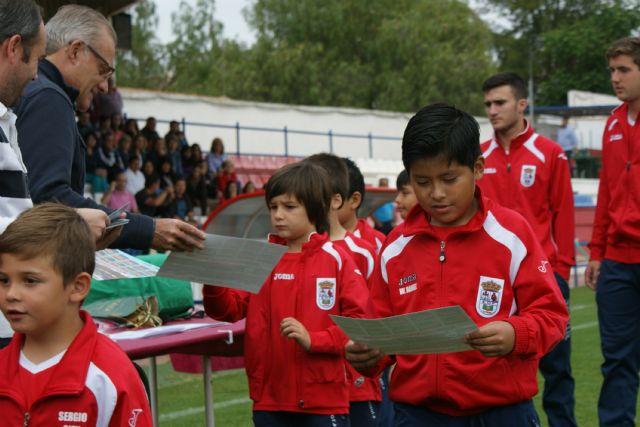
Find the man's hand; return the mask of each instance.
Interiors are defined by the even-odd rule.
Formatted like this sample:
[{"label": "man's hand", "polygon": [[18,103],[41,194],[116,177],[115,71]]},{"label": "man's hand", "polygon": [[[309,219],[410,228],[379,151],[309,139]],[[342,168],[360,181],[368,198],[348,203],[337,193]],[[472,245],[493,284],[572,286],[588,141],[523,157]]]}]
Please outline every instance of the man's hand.
[{"label": "man's hand", "polygon": [[346,360],[357,370],[362,373],[367,371],[376,366],[384,354],[377,349],[370,349],[367,345],[360,343],[354,343],[353,341],[349,340],[345,347]]},{"label": "man's hand", "polygon": [[601,261],[595,260],[589,261],[585,271],[585,282],[586,286],[593,290],[596,290],[597,282],[599,276],[601,265]]},{"label": "man's hand", "polygon": [[280,330],[282,335],[290,339],[294,339],[308,352],[311,346],[311,341],[310,336],[307,330],[304,325],[294,318],[288,317],[282,320],[280,324]]},{"label": "man's hand", "polygon": [[204,248],[203,242],[205,238],[205,234],[193,226],[187,223],[177,219],[156,219],[156,229],[151,243],[151,247],[157,250],[165,250],[192,251],[197,248],[200,249]]},{"label": "man's hand", "polygon": [[479,351],[485,356],[490,357],[502,356],[508,354],[513,350],[515,343],[515,332],[513,326],[509,323],[505,321],[496,321],[487,324],[481,327],[476,331],[470,333],[465,336],[465,342],[475,349]]},{"label": "man's hand", "polygon": [[[88,224],[96,241],[96,250],[100,250],[108,247],[111,243],[117,239],[123,227],[116,227],[110,230],[106,230],[106,228],[110,223],[108,216],[104,211],[96,209],[84,208],[77,208],[76,211]],[[123,212],[122,217],[127,216]]]}]

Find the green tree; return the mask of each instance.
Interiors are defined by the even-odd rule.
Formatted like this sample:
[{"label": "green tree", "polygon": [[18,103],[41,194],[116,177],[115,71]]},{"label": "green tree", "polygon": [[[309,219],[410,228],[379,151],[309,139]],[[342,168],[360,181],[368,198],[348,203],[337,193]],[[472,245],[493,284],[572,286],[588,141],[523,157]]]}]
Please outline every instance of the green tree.
[{"label": "green tree", "polygon": [[484,5],[496,15],[506,17],[510,22],[510,28],[496,31],[494,41],[500,69],[514,71],[529,79],[530,59],[532,67],[536,102],[540,104],[566,104],[566,92],[571,89],[609,92],[608,76],[605,69],[606,65],[603,56],[607,46],[616,39],[630,35],[640,24],[640,0],[635,0],[485,0]]},{"label": "green tree", "polygon": [[124,86],[144,88],[163,89],[166,84],[165,55],[166,55],[164,47],[155,36],[158,23],[155,5],[151,0],[143,0],[134,8],[134,21],[132,27],[132,49],[128,51],[118,51],[116,60],[118,84]]}]

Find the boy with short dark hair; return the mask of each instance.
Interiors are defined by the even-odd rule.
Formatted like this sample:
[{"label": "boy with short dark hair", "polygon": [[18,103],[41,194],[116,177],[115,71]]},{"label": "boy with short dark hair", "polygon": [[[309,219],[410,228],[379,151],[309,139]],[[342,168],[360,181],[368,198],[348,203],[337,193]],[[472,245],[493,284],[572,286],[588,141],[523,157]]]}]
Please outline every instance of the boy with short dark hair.
[{"label": "boy with short dark hair", "polygon": [[89,314],[79,308],[88,293],[95,262],[95,243],[88,225],[73,209],[60,204],[46,203],[23,212],[0,236],[0,308],[16,332],[9,346],[0,351],[0,408],[4,425],[30,425],[37,426],[70,425],[103,426],[152,426],[148,400],[138,374],[124,352],[111,340],[99,333]]},{"label": "boy with short dark hair", "polygon": [[339,218],[343,227],[356,236],[366,241],[374,247],[377,253],[380,249],[386,237],[383,233],[375,229],[369,225],[366,219],[358,219],[357,213],[365,197],[365,184],[363,175],[355,162],[348,158],[342,158],[347,167],[349,178],[349,189],[344,204],[339,212]]},{"label": "boy with short dark hair", "polygon": [[417,203],[417,199],[414,191],[411,185],[409,175],[407,171],[403,170],[398,176],[396,180],[396,187],[398,192],[394,201],[396,204],[396,209],[399,213],[402,219],[405,220],[409,212]]},{"label": "boy with short dark hair", "polygon": [[531,399],[537,392],[537,361],[563,337],[568,318],[568,313],[545,254],[528,224],[518,213],[502,207],[483,197],[475,182],[482,176],[484,162],[480,152],[478,123],[470,115],[446,104],[432,104],[422,109],[410,120],[403,137],[403,162],[408,172],[421,209],[412,209],[405,221],[390,233],[380,255],[380,265],[374,274],[371,291],[371,306],[374,317],[386,317],[459,304],[479,327],[464,338],[473,350],[463,352],[432,355],[384,355],[359,343],[346,345],[347,359],[359,370],[374,374],[395,361],[396,365],[391,374],[390,398],[395,402],[395,426],[482,425],[496,427],[540,425]]}]

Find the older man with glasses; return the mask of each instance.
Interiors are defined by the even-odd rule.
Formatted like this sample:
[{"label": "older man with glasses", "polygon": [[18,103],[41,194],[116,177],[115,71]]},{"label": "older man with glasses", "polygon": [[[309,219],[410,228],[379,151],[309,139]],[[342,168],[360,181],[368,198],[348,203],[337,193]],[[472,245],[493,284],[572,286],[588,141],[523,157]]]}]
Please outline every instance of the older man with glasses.
[{"label": "older man with glasses", "polygon": [[[112,27],[103,15],[87,7],[76,5],[62,6],[45,26],[47,40],[45,58],[40,63],[38,69],[39,78],[29,83],[22,95],[17,111],[18,116],[17,127],[21,137],[19,142],[29,174],[29,187],[34,203],[56,200],[73,207],[100,208],[108,213],[112,211],[83,196],[85,173],[85,145],[75,122],[75,110],[88,111],[94,94],[107,91],[108,85],[107,80],[115,71],[113,65],[116,47],[116,35]],[[130,220],[112,247],[169,250],[190,250],[201,246],[205,235],[189,224],[173,219],[154,219],[143,215],[127,214]]]}]

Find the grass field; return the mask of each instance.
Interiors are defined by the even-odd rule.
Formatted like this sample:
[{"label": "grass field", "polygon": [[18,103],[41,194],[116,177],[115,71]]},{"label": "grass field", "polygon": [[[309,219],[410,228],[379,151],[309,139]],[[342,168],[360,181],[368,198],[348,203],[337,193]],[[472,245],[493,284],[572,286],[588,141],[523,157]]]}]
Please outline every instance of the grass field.
[{"label": "grass field", "polygon": [[[571,301],[572,307],[571,318],[573,329],[573,340],[572,363],[576,385],[576,413],[579,425],[583,427],[597,427],[597,402],[601,379],[599,368],[602,361],[600,350],[594,294],[591,290],[582,287],[572,290]],[[159,365],[159,392],[160,422],[163,427],[201,426],[204,424],[203,387],[200,375],[175,373],[172,369],[170,363]],[[213,383],[216,425],[223,427],[240,427],[251,426],[251,405],[248,395],[246,377],[243,370],[234,370],[214,374]],[[541,406],[539,395],[535,400],[543,425],[547,425]]]}]

